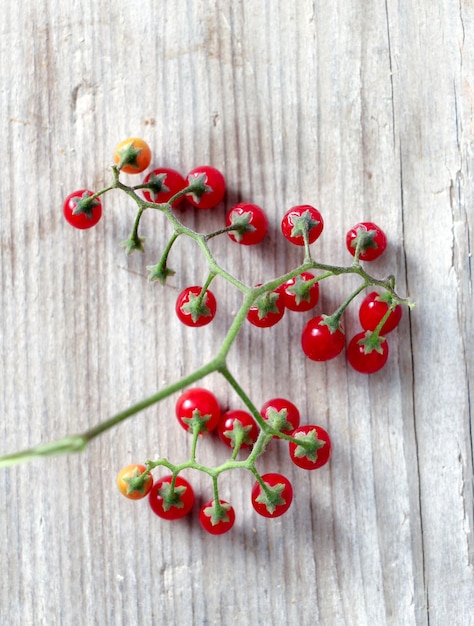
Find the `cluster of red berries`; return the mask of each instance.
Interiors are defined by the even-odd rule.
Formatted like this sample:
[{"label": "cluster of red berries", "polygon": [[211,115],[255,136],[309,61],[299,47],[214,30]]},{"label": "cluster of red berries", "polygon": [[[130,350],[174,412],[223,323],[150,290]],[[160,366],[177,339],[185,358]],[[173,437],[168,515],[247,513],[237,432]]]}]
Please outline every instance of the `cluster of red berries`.
[{"label": "cluster of red berries", "polygon": [[[187,389],[176,402],[176,415],[182,427],[194,435],[190,460],[176,466],[164,459],[128,466],[119,473],[117,483],[121,492],[130,499],[148,498],[152,511],[164,519],[177,519],[189,514],[194,504],[194,489],[182,475],[184,469],[200,469],[213,479],[214,497],[201,507],[199,518],[203,527],[212,534],[226,533],[234,524],[235,512],[232,506],[218,496],[217,479],[222,471],[244,467],[252,472],[256,481],[251,494],[252,505],[259,514],[268,517],[279,517],[290,507],[293,494],[291,482],[281,473],[258,474],[255,462],[273,436],[285,440],[289,447],[289,457],[299,467],[311,470],[326,465],[331,455],[331,442],[327,432],[317,425],[300,425],[300,415],[295,405],[286,399],[275,398],[266,403],[259,412],[240,389],[240,395],[250,410],[230,410],[222,412],[216,397],[209,390],[198,388]],[[287,210],[281,221],[281,233],[292,244],[304,248],[304,264],[265,285],[245,286],[235,281],[246,297],[236,321],[243,323],[246,319],[256,327],[271,327],[281,320],[286,310],[299,313],[311,311],[319,302],[321,280],[342,272],[359,274],[364,283],[331,315],[320,314],[311,318],[302,330],[301,343],[304,354],[313,361],[329,361],[345,351],[351,367],[362,373],[371,374],[382,368],[388,359],[388,345],[385,336],[397,326],[401,317],[401,300],[396,294],[390,279],[383,281],[371,278],[359,264],[376,260],[386,250],[387,240],[382,230],[372,222],[359,222],[346,234],[346,247],[354,259],[348,268],[338,268],[313,261],[309,247],[322,235],[324,224],[320,211],[309,205],[299,205]],[[226,184],[222,173],[212,166],[196,167],[185,177],[171,168],[155,168],[146,175],[141,184],[129,188],[119,181],[119,173],[137,174],[145,171],[151,164],[151,150],[141,138],[129,138],[118,145],[114,152],[114,185],[95,193],[84,188],[69,195],[63,205],[64,216],[69,223],[80,229],[90,228],[100,220],[102,213],[101,194],[119,187],[134,197],[139,208],[131,236],[123,243],[128,253],[143,249],[142,240],[138,235],[138,225],[144,209],[159,209],[178,226],[157,266],[149,266],[150,279],[165,283],[167,277],[174,273],[166,264],[169,251],[178,234],[185,231],[207,251],[207,240],[217,235],[226,234],[234,242],[247,246],[260,243],[268,232],[268,218],[260,206],[246,202],[238,203],[227,212],[224,226],[213,233],[201,235],[188,229],[176,218],[174,211],[185,201],[200,209],[217,207],[225,197]],[[188,286],[179,294],[175,304],[176,315],[183,324],[193,327],[205,326],[215,318],[217,306],[216,299],[209,287],[216,275],[230,276],[220,268],[211,268],[204,285]],[[230,459],[218,468],[210,469],[195,461],[196,445],[200,436],[214,431],[220,440],[232,450]],[[350,302],[368,286],[380,286],[382,293],[371,291],[359,306],[359,317],[363,329],[347,342],[341,319]],[[154,482],[151,472],[155,467],[166,467],[171,473]],[[226,338],[226,351],[238,332],[234,323]],[[218,370],[229,380],[230,372],[220,364],[205,373]],[[236,460],[245,447],[249,452],[246,460]]]},{"label": "cluster of red berries", "polygon": [[[300,412],[292,402],[283,398],[275,398],[265,402],[260,411],[260,416],[271,428],[270,434],[262,435],[259,425],[248,411],[240,409],[222,411],[216,396],[205,388],[195,387],[187,390],[180,395],[176,403],[176,416],[180,425],[196,438],[210,432],[217,433],[218,439],[233,450],[231,461],[223,466],[222,470],[240,466],[233,463],[242,449],[252,449],[259,437],[270,438],[288,434],[289,457],[296,466],[309,470],[317,469],[328,463],[331,453],[331,443],[328,433],[321,427],[309,424],[300,426]],[[193,487],[180,473],[187,465],[176,466],[174,472],[154,481],[150,470],[160,465],[160,461],[145,464],[128,465],[120,471],[117,477],[117,486],[124,496],[135,501],[147,497],[152,511],[162,519],[175,520],[185,517],[193,508],[195,497]],[[275,518],[284,514],[292,504],[293,488],[289,479],[281,473],[272,472],[260,476],[252,464],[256,480],[251,492],[251,503],[256,512],[264,517]],[[214,497],[200,507],[199,518],[202,527],[211,534],[222,534],[231,529],[235,521],[235,511],[229,502]]]}]

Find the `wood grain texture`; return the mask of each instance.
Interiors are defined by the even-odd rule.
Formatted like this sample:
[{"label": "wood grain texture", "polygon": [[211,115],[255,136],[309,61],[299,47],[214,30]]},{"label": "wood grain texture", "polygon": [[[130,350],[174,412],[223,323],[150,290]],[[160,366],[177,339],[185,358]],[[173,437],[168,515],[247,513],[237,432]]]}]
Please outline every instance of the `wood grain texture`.
[{"label": "wood grain texture", "polygon": [[[182,0],[101,3],[27,0],[3,4],[0,25],[0,128],[2,147],[0,190],[0,255],[2,342],[0,378],[1,453],[7,453],[88,428],[198,367],[215,353],[239,303],[239,295],[221,280],[214,289],[222,304],[214,324],[197,332],[174,322],[173,303],[179,288],[206,275],[203,260],[179,242],[169,260],[176,274],[165,289],[146,280],[146,266],[156,262],[168,233],[159,215],[147,215],[142,228],[148,244],[146,254],[126,257],[118,245],[132,229],[133,207],[117,191],[106,197],[104,218],[92,232],[75,232],[59,215],[63,197],[81,186],[97,189],[109,183],[112,148],[125,136],[139,135],[149,140],[158,163],[186,172],[199,163],[209,162],[225,171],[229,188],[225,206],[248,199],[265,208],[271,221],[268,242],[262,249],[243,249],[223,239],[212,242],[217,259],[248,284],[283,272],[300,262],[300,251],[286,245],[279,234],[280,217],[288,207],[304,202],[320,207],[326,230],[317,247],[319,259],[346,264],[343,233],[359,220],[372,220],[383,226],[391,245],[374,272],[397,275],[399,292],[409,294],[418,305],[394,333],[388,367],[371,378],[359,376],[338,359],[325,365],[305,361],[298,346],[305,317],[287,316],[277,327],[263,331],[244,326],[229,357],[229,366],[257,405],[274,395],[290,396],[300,407],[305,419],[329,429],[335,449],[330,466],[312,475],[291,467],[284,448],[274,443],[260,468],[281,468],[295,483],[295,502],[287,515],[277,520],[258,519],[249,506],[250,475],[224,476],[221,494],[232,502],[239,517],[232,534],[217,539],[206,536],[192,520],[172,525],[151,518],[147,506],[125,501],[116,494],[113,478],[122,464],[161,455],[184,460],[191,443],[174,419],[172,397],[96,439],[84,454],[52,458],[0,471],[0,624],[7,626],[97,625],[102,626],[286,624],[352,626],[465,626],[474,623],[472,387],[473,308],[472,283],[474,108],[474,5],[470,0],[321,2]],[[320,311],[336,308],[354,281],[339,278],[323,289]],[[225,212],[186,213],[182,219],[198,230],[209,231]],[[214,374],[205,380],[225,406],[235,406],[238,397]],[[204,476],[191,475],[200,499],[210,498],[211,486]],[[225,452],[204,441],[200,455],[217,464]],[[356,306],[344,321],[349,335],[357,329]]]}]

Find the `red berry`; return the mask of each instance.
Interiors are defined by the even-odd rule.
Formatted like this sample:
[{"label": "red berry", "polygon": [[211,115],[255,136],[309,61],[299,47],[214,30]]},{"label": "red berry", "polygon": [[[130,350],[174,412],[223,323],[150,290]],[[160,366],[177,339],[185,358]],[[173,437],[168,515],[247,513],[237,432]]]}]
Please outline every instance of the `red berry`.
[{"label": "red berry", "polygon": [[304,246],[304,232],[308,232],[308,243],[313,243],[321,235],[324,226],[323,219],[319,211],[315,208],[309,205],[294,206],[286,212],[281,223],[281,229],[283,234],[286,239],[295,245]]},{"label": "red berry", "polygon": [[385,338],[379,336],[376,342],[374,342],[370,331],[364,331],[355,335],[348,344],[347,351],[347,358],[350,364],[356,371],[366,374],[371,374],[376,372],[382,368],[387,362],[389,351],[388,344]]},{"label": "red berry", "polygon": [[174,489],[172,489],[172,475],[168,475],[160,479],[154,484],[149,493],[149,503],[152,510],[155,514],[164,519],[171,520],[179,519],[185,516],[191,511],[194,501],[194,493],[192,488],[188,481],[178,475],[175,482]]},{"label": "red berry", "polygon": [[202,298],[200,296],[203,288],[199,286],[192,286],[184,289],[177,298],[175,307],[176,313],[180,321],[184,324],[191,327],[200,327],[208,324],[214,319],[217,307],[217,302],[212,292],[208,289]]},{"label": "red berry", "polygon": [[193,192],[189,192],[186,197],[191,204],[201,209],[208,209],[217,206],[224,198],[226,186],[224,178],[220,171],[213,167],[204,165],[195,168],[188,173],[187,178],[187,184],[190,185],[199,181],[199,188]]},{"label": "red berry", "polygon": [[67,222],[77,229],[87,229],[96,225],[99,221],[102,215],[102,206],[100,200],[96,198],[90,201],[90,197],[94,195],[92,191],[81,189],[68,195],[63,204],[63,213]]},{"label": "red berry", "polygon": [[258,327],[271,327],[280,321],[284,315],[285,309],[283,302],[283,298],[279,290],[268,292],[260,296],[250,308],[247,314],[247,320],[254,325]]},{"label": "red berry", "polygon": [[300,414],[298,408],[289,400],[282,398],[275,398],[265,402],[261,408],[260,413],[265,420],[275,429],[285,433],[290,433],[300,425]]},{"label": "red berry", "polygon": [[189,432],[193,432],[194,423],[201,423],[201,432],[211,431],[217,427],[220,418],[221,412],[219,403],[215,395],[211,392],[203,388],[198,387],[194,388],[190,388],[180,395],[176,403],[175,410],[177,418],[182,427]]},{"label": "red berry", "polygon": [[[144,198],[149,202],[160,203],[167,203],[172,197],[185,188],[186,182],[181,174],[176,170],[168,168],[153,169],[143,180],[144,185],[149,184],[149,189],[143,191]],[[184,196],[180,196],[172,205],[177,207],[183,200]]]},{"label": "red berry", "polygon": [[237,230],[228,232],[228,236],[234,241],[243,245],[253,245],[261,242],[267,233],[268,227],[268,222],[267,217],[263,210],[257,205],[248,203],[240,203],[231,208],[226,217],[226,226],[235,226]]},{"label": "red berry", "polygon": [[360,251],[359,259],[363,261],[372,261],[379,257],[385,250],[387,245],[387,241],[386,236],[380,227],[371,222],[362,222],[357,224],[346,233],[346,246],[349,251],[354,257],[358,240],[362,240]]},{"label": "red berry", "polygon": [[217,427],[217,433],[222,442],[232,449],[238,444],[240,448],[251,447],[257,438],[259,433],[259,429],[254,419],[247,411],[239,410],[231,410],[222,414]]},{"label": "red berry", "polygon": [[260,477],[267,487],[267,491],[263,489],[260,483],[256,481],[252,489],[251,498],[252,504],[257,513],[265,517],[272,518],[278,517],[284,514],[289,508],[292,502],[293,494],[293,489],[290,481],[284,476],[278,473],[269,473]]},{"label": "red berry", "polygon": [[303,351],[308,358],[315,361],[326,361],[334,358],[342,352],[345,346],[345,334],[341,325],[334,329],[325,322],[327,316],[320,316],[315,317],[308,321],[303,331],[301,339],[302,347]]},{"label": "red berry", "polygon": [[315,278],[314,275],[308,272],[303,272],[299,275],[290,279],[280,287],[280,293],[282,294],[283,302],[286,308],[292,311],[301,312],[305,312],[315,307],[319,299],[319,283],[317,282],[310,284],[306,284]]},{"label": "red berry", "polygon": [[[366,330],[374,331],[387,312],[391,303],[391,299],[389,294],[380,295],[376,292],[370,292],[362,302],[359,309],[359,318],[363,329]],[[383,325],[381,330],[381,334],[387,334],[396,328],[400,321],[402,316],[402,306],[396,305]]]},{"label": "red berry", "polygon": [[219,500],[219,504],[216,506],[216,501],[212,500],[203,505],[200,510],[199,519],[202,527],[209,533],[215,535],[223,534],[229,531],[235,523],[235,512],[232,506],[224,500]]},{"label": "red berry", "polygon": [[304,469],[311,470],[317,469],[323,466],[329,461],[331,454],[331,441],[327,432],[322,427],[311,425],[304,425],[294,430],[292,436],[296,439],[301,440],[304,445],[299,445],[293,442],[289,442],[289,449],[290,457],[294,464]]}]

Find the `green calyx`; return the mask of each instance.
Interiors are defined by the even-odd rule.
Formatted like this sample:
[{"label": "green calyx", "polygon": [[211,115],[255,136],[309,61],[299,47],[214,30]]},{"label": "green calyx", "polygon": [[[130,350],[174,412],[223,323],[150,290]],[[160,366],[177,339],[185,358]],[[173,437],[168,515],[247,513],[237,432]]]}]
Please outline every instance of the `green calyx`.
[{"label": "green calyx", "polygon": [[141,494],[145,494],[145,487],[150,477],[150,475],[148,471],[141,473],[136,467],[131,473],[127,475],[122,477],[123,482],[127,483],[127,495],[137,492]]},{"label": "green calyx", "polygon": [[236,240],[240,242],[245,234],[249,232],[254,232],[256,229],[250,222],[252,215],[250,212],[245,212],[240,215],[235,213],[231,213],[231,219],[232,233]]},{"label": "green calyx", "polygon": [[187,488],[186,486],[173,487],[172,483],[165,482],[158,491],[158,493],[163,500],[163,508],[166,512],[172,507],[183,508],[184,504],[182,498]]},{"label": "green calyx", "polygon": [[182,422],[188,426],[188,430],[193,433],[198,432],[207,432],[207,423],[212,416],[209,414],[202,415],[198,409],[195,409],[192,414],[191,418],[182,417]]},{"label": "green calyx", "polygon": [[240,448],[244,444],[248,445],[252,443],[252,440],[249,434],[252,429],[251,425],[247,426],[243,426],[239,419],[235,419],[233,423],[233,428],[229,430],[224,431],[224,435],[230,440],[232,448]]},{"label": "green calyx", "polygon": [[187,194],[188,193],[192,195],[194,200],[198,202],[204,194],[212,192],[212,188],[205,184],[206,178],[206,174],[201,174],[194,177],[190,180],[188,179],[189,186]]},{"label": "green calyx", "polygon": [[197,295],[190,293],[188,295],[188,301],[184,303],[181,307],[183,313],[191,315],[191,320],[195,323],[202,317],[207,317],[211,316],[211,312],[209,308],[206,304],[206,298],[201,296],[201,294]]},{"label": "green calyx", "polygon": [[304,280],[300,275],[296,277],[294,284],[287,288],[287,292],[294,294],[296,303],[298,305],[302,302],[310,302],[310,291],[315,282]]},{"label": "green calyx", "polygon": [[286,504],[286,500],[283,498],[282,494],[285,488],[285,484],[279,483],[273,486],[265,485],[265,489],[262,488],[260,493],[255,499],[255,501],[265,506],[270,514],[273,514],[278,506]]},{"label": "green calyx", "polygon": [[268,424],[276,431],[280,432],[285,431],[287,432],[292,430],[292,425],[286,420],[288,412],[286,408],[281,409],[280,411],[276,411],[274,408],[270,407],[266,412],[267,420]]},{"label": "green calyx", "polygon": [[258,310],[258,315],[259,319],[263,319],[270,313],[280,313],[276,303],[281,295],[277,293],[272,291],[264,294],[258,297],[256,301],[254,306],[256,306]]},{"label": "green calyx", "polygon": [[131,255],[133,253],[137,251],[144,252],[144,245],[145,239],[137,236],[131,236],[127,239],[120,243],[120,246],[124,248],[127,255]]},{"label": "green calyx", "polygon": [[139,155],[142,151],[142,148],[135,148],[133,141],[128,144],[122,149],[118,152],[120,159],[118,166],[117,166],[120,171],[125,165],[138,168],[139,167],[137,159]]},{"label": "green calyx", "polygon": [[100,204],[98,199],[90,196],[88,192],[84,192],[81,197],[77,196],[72,198],[71,201],[74,202],[75,206],[72,212],[73,215],[84,214],[86,215],[87,219],[92,219],[93,215],[93,209]]},{"label": "green calyx", "polygon": [[229,520],[228,512],[231,508],[230,504],[221,502],[214,500],[211,506],[204,508],[204,513],[210,520],[213,527],[221,522],[228,522]]},{"label": "green calyx", "polygon": [[175,275],[175,271],[160,263],[156,265],[152,266],[147,266],[147,270],[149,271],[148,279],[151,281],[158,281],[164,286],[168,277]]},{"label": "green calyx", "polygon": [[161,174],[157,175],[152,173],[149,178],[146,184],[146,187],[149,192],[153,200],[156,201],[160,193],[165,193],[169,192],[169,188],[164,184],[166,178],[166,174]]},{"label": "green calyx", "polygon": [[295,457],[302,458],[304,457],[313,462],[317,462],[318,450],[326,445],[325,441],[318,439],[316,428],[303,435],[298,434],[297,440],[301,443],[296,446],[294,453]]},{"label": "green calyx", "polygon": [[366,251],[371,248],[379,248],[375,241],[376,231],[374,230],[369,230],[367,231],[361,228],[357,232],[356,236],[351,243],[351,247],[355,249],[359,246],[360,254],[362,254]]},{"label": "green calyx", "polygon": [[383,355],[383,343],[387,340],[383,337],[374,332],[367,331],[364,337],[360,339],[357,343],[364,347],[364,353],[369,354],[374,350],[379,353]]},{"label": "green calyx", "polygon": [[308,234],[312,228],[319,226],[320,222],[312,218],[311,213],[308,209],[300,216],[296,216],[292,217],[293,229],[292,227],[291,236],[294,237],[303,237]]}]

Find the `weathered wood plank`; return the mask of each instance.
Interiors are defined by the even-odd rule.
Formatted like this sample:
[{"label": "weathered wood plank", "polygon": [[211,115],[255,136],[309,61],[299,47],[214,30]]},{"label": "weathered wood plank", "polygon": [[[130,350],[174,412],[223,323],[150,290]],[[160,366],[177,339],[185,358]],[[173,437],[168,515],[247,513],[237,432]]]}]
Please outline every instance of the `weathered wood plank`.
[{"label": "weathered wood plank", "polygon": [[[156,161],[184,172],[206,161],[224,170],[229,184],[226,205],[251,199],[269,212],[270,232],[265,248],[244,250],[223,239],[212,242],[215,255],[234,274],[251,284],[291,268],[300,261],[300,251],[286,245],[279,234],[280,217],[289,206],[304,202],[317,205],[325,217],[325,234],[316,245],[322,260],[345,264],[344,234],[357,220],[372,220],[383,226],[392,245],[373,271],[397,275],[399,291],[411,295],[418,305],[392,336],[388,368],[368,379],[348,370],[342,358],[324,365],[303,360],[299,344],[304,317],[287,315],[277,327],[262,331],[244,326],[229,357],[229,367],[257,405],[278,394],[294,399],[307,422],[316,421],[330,431],[335,449],[330,467],[310,475],[290,467],[284,447],[274,444],[260,466],[268,470],[278,467],[295,482],[295,502],[285,518],[267,521],[254,515],[250,505],[251,476],[223,476],[223,496],[231,499],[239,517],[232,534],[216,539],[205,536],[193,520],[171,525],[150,518],[148,506],[126,502],[115,493],[114,474],[126,462],[162,455],[185,459],[191,441],[173,420],[174,396],[93,441],[86,453],[0,470],[0,524],[5,534],[0,549],[0,623],[5,624],[197,624],[266,624],[431,624],[468,625],[474,613],[473,564],[472,352],[473,334],[471,254],[473,223],[473,3],[440,1],[436,7],[419,2],[291,2],[143,1],[140,5],[46,2],[7,3],[0,24],[0,131],[4,148],[0,196],[2,355],[0,373],[1,454],[88,428],[198,367],[215,353],[241,299],[229,285],[215,282],[220,308],[214,324],[197,331],[180,327],[174,318],[173,301],[180,287],[203,278],[206,265],[180,242],[169,259],[177,273],[165,289],[146,280],[146,266],[155,263],[166,240],[160,215],[146,215],[142,230],[149,246],[145,254],[125,257],[118,245],[132,229],[133,208],[117,191],[106,198],[104,218],[92,232],[75,233],[60,219],[61,198],[80,186],[99,188],[108,183],[112,148],[124,135],[140,134],[152,144]],[[354,281],[334,280],[323,290],[319,310],[332,312]],[[225,214],[187,212],[182,219],[198,230],[208,230]],[[206,380],[224,406],[237,404],[237,395],[214,374]],[[218,463],[226,452],[204,440],[201,455]],[[190,474],[202,501],[211,495],[209,480]],[[356,307],[344,320],[348,336],[357,329]]]}]

